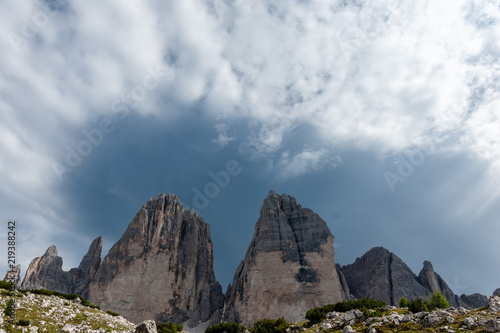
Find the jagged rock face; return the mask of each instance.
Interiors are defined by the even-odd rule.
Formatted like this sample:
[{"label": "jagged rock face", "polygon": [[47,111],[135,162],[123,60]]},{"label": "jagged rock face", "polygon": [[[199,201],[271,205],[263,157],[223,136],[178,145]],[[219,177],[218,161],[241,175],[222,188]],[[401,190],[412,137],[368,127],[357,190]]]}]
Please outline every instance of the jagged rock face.
[{"label": "jagged rock face", "polygon": [[459,305],[465,308],[472,309],[488,306],[488,299],[487,297],[483,295],[478,293],[473,293],[475,294],[467,295],[464,294],[459,297],[457,295],[457,300]]},{"label": "jagged rock face", "polygon": [[417,299],[417,297],[424,298],[430,296],[431,292],[424,287],[418,282],[417,277],[405,263],[394,254],[381,247],[375,247],[370,250],[352,264],[343,266],[341,270],[345,277],[350,291],[353,296],[359,299],[366,297],[379,300],[382,300],[391,305],[397,305],[401,297]]},{"label": "jagged rock face", "polygon": [[498,288],[493,292],[492,296],[500,296],[500,288]]},{"label": "jagged rock face", "polygon": [[7,272],[3,280],[12,283],[14,283],[18,288],[20,285],[21,280],[20,275],[21,269],[21,265],[15,265],[11,270]]},{"label": "jagged rock face", "polygon": [[88,293],[88,286],[99,266],[101,260],[100,256],[102,247],[102,237],[100,236],[93,241],[87,253],[82,260],[78,268],[74,268],[67,272],[62,269],[63,262],[62,258],[58,256],[58,252],[56,246],[50,246],[42,257],[38,257],[32,260],[27,271],[21,286],[24,289],[39,289],[44,288],[50,290],[73,294],[78,294],[87,299]]},{"label": "jagged rock face", "polygon": [[337,273],[338,274],[342,289],[342,294],[344,299],[347,300],[351,300],[356,298],[350,294],[349,288],[347,282],[344,275],[343,275],[340,264],[337,263],[336,265],[336,269]]},{"label": "jagged rock face", "polygon": [[59,257],[56,246],[52,244],[46,251],[42,257],[38,257],[32,260],[26,272],[26,274],[21,286],[22,289],[40,289],[44,288],[65,293],[71,293],[71,281],[69,273],[62,270],[62,266],[63,262],[61,257]]},{"label": "jagged rock face", "polygon": [[208,225],[193,210],[187,211],[174,194],[160,194],[157,198],[149,200],[136,215],[121,238],[111,249],[101,264],[89,289],[89,299],[103,309],[118,312],[131,321],[136,322],[151,319],[161,322],[169,321],[179,323],[189,320],[188,326],[195,326],[200,322],[207,321],[217,309],[223,306],[223,296],[221,288],[214,275],[212,244]]},{"label": "jagged rock face", "polygon": [[262,318],[277,318],[283,316],[289,323],[303,319],[307,310],[314,307],[343,300],[342,288],[335,268],[333,243],[334,239],[325,222],[311,210],[298,205],[295,199],[285,194],[279,196],[272,190],[264,201],[255,229],[255,233],[244,259],[237,269],[232,286],[226,296],[227,301],[223,315],[223,320],[249,325]]},{"label": "jagged rock face", "polygon": [[436,292],[440,292],[447,299],[451,306],[456,307],[462,306],[459,303],[458,298],[448,286],[439,274],[435,273],[431,262],[427,261],[424,261],[423,267],[418,277],[418,281],[426,288],[433,293]]},{"label": "jagged rock face", "polygon": [[78,268],[74,268],[70,270],[70,273],[72,285],[72,293],[81,295],[85,298],[88,298],[88,288],[90,283],[92,279],[96,273],[100,265],[101,261],[101,255],[103,240],[102,236],[98,236],[91,244],[87,253],[82,260]]}]

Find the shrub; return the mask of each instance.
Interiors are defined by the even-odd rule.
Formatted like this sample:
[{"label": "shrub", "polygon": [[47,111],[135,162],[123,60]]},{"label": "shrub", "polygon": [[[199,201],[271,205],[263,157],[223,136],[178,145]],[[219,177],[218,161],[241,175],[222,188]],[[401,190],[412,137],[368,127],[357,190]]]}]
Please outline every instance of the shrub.
[{"label": "shrub", "polygon": [[224,333],[222,332],[231,333],[240,333],[244,332],[246,328],[236,323],[229,323],[223,322],[221,323],[212,325],[208,327],[205,331],[205,333]]},{"label": "shrub", "polygon": [[407,307],[409,306],[409,302],[408,301],[405,297],[401,297],[400,301],[399,302],[399,307],[402,308]]},{"label": "shrub", "polygon": [[254,327],[251,330],[252,333],[286,333],[286,331],[289,327],[288,323],[287,323],[283,317],[282,317],[278,319],[263,319],[258,321],[254,323]]},{"label": "shrub", "polygon": [[377,309],[387,305],[384,301],[374,300],[368,298],[364,298],[359,300],[352,300],[339,302],[334,304],[330,304],[320,307],[311,309],[307,311],[305,318],[309,320],[310,324],[314,325],[322,321],[326,318],[327,313],[334,311],[339,312],[346,312],[354,309],[358,309],[364,312],[369,313],[364,310]]},{"label": "shrub", "polygon": [[172,333],[181,332],[183,329],[183,325],[181,324],[177,324],[169,322],[165,323],[157,323],[156,325],[158,333]]},{"label": "shrub", "polygon": [[439,309],[446,309],[451,306],[450,305],[446,298],[439,292],[434,292],[436,293],[432,293],[431,297],[430,297],[428,302],[429,308],[430,310]]},{"label": "shrub", "polygon": [[16,324],[16,325],[23,326],[28,326],[32,323],[30,322],[32,321],[24,319],[20,319]]},{"label": "shrub", "polygon": [[14,284],[6,281],[1,280],[3,281],[0,281],[0,288],[2,289],[11,290]]},{"label": "shrub", "polygon": [[108,310],[105,312],[113,316],[120,316],[120,314],[119,313]]},{"label": "shrub", "polygon": [[428,303],[420,298],[418,298],[415,300],[411,299],[408,306],[410,312],[411,311],[413,313],[423,312],[424,311],[428,312],[429,310]]}]

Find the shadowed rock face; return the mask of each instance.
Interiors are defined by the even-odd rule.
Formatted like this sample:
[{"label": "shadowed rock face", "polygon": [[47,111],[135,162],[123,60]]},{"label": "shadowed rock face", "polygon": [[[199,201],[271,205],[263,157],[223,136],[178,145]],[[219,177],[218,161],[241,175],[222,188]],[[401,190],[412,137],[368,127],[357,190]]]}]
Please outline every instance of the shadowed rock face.
[{"label": "shadowed rock face", "polygon": [[500,296],[500,288],[498,288],[493,292],[492,296]]},{"label": "shadowed rock face", "polygon": [[277,318],[283,316],[288,321],[293,322],[303,319],[307,310],[314,307],[343,300],[342,289],[334,262],[333,237],[324,221],[310,209],[304,208],[297,204],[295,199],[285,194],[279,196],[272,190],[264,201],[255,229],[255,233],[244,259],[237,269],[232,286],[226,295],[227,301],[222,320],[235,321],[247,326],[262,318]]},{"label": "shadowed rock face", "polygon": [[434,271],[432,264],[428,261],[424,261],[423,267],[418,277],[418,281],[427,289],[433,293],[436,292],[440,292],[447,299],[451,306],[456,307],[461,306],[459,303],[458,298],[452,291],[441,277],[441,276]]},{"label": "shadowed rock face", "polygon": [[121,238],[111,249],[101,264],[89,289],[89,297],[92,302],[99,305],[105,310],[116,311],[135,323],[151,318],[161,322],[171,321],[181,323],[189,319],[188,326],[196,326],[199,322],[207,321],[223,304],[223,296],[221,288],[214,275],[212,243],[210,237],[209,226],[193,210],[187,211],[174,194],[160,194],[157,198],[151,199],[142,207],[130,224]]},{"label": "shadowed rock face", "polygon": [[350,291],[353,296],[360,299],[366,297],[374,299],[382,300],[389,304],[397,305],[402,296],[408,299],[418,297],[425,299],[432,293],[418,282],[417,277],[405,263],[395,255],[384,248],[380,247],[375,247],[356,260],[353,264],[349,265],[343,266],[341,270],[345,277]]},{"label": "shadowed rock face", "polygon": [[391,305],[398,305],[402,296],[409,300],[419,298],[426,299],[430,297],[432,292],[440,292],[447,299],[451,306],[456,307],[461,306],[469,309],[486,306],[488,303],[486,296],[479,294],[456,296],[441,276],[434,271],[432,264],[428,261],[424,261],[423,267],[418,277],[410,269],[403,261],[394,254],[382,247],[375,247],[370,250],[352,264],[344,266],[341,269],[347,283],[349,290],[354,297],[359,299],[366,297],[374,299],[382,300]]}]

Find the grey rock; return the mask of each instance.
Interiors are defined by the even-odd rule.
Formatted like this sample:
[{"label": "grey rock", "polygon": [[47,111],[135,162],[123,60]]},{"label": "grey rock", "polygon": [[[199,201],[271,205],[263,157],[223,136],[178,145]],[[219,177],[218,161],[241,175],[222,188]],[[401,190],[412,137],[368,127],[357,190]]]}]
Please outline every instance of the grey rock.
[{"label": "grey rock", "polygon": [[455,295],[441,276],[435,272],[431,262],[429,261],[424,261],[422,269],[418,276],[418,281],[426,288],[432,293],[439,292],[447,299],[451,306],[458,307],[459,303],[456,295]]},{"label": "grey rock", "polygon": [[473,293],[475,294],[468,295],[462,294],[458,299],[458,301],[459,305],[465,308],[469,309],[473,309],[487,306],[488,304],[488,299],[487,297],[483,295],[478,293]]},{"label": "grey rock", "polygon": [[351,295],[349,289],[347,282],[342,272],[340,264],[336,263],[338,264],[335,265],[337,273],[338,274],[342,289],[342,294],[344,299],[347,300],[351,300],[355,299],[354,296]]},{"label": "grey rock", "polygon": [[100,305],[103,309],[117,312],[132,322],[139,322],[153,317],[158,322],[168,322],[183,323],[188,321],[187,326],[192,327],[209,320],[223,305],[224,298],[220,284],[216,281],[213,268],[213,248],[210,235],[209,225],[192,209],[188,211],[174,194],[161,195],[146,202],[129,225],[121,238],[112,247],[102,262],[89,286],[89,298],[92,303]]},{"label": "grey rock", "polygon": [[21,285],[21,289],[40,289],[44,288],[65,293],[71,293],[71,281],[69,273],[62,270],[62,266],[63,262],[61,257],[59,257],[56,246],[52,244],[46,251],[42,257],[38,257],[32,260],[27,270],[23,281]]},{"label": "grey rock", "polygon": [[147,320],[136,326],[135,333],[157,333],[157,330],[155,321],[151,320]]},{"label": "grey rock", "polygon": [[77,332],[77,331],[76,327],[70,324],[65,324],[59,331],[59,333],[73,333]]},{"label": "grey rock", "polygon": [[498,288],[493,292],[492,296],[500,296],[500,288]]},{"label": "grey rock", "polygon": [[488,309],[493,312],[500,312],[500,296],[493,296],[489,298],[488,303]]},{"label": "grey rock", "polygon": [[492,318],[490,318],[479,324],[485,328],[485,332],[495,332],[500,331],[500,328],[496,320]]},{"label": "grey rock", "polygon": [[447,322],[451,324],[452,323],[454,323],[455,319],[451,316],[447,316],[446,319]]},{"label": "grey rock", "polygon": [[405,263],[394,254],[381,247],[375,247],[370,250],[352,264],[343,266],[341,270],[347,282],[350,293],[355,297],[359,299],[366,297],[374,299],[382,300],[392,305],[398,305],[401,297],[409,298],[426,298],[431,295],[430,291],[423,286],[418,282],[417,277]]},{"label": "grey rock", "polygon": [[286,194],[280,195],[270,190],[268,197],[264,200],[255,229],[255,233],[244,258],[237,270],[227,297],[226,309],[223,315],[223,321],[237,322],[247,326],[262,318],[278,318],[282,316],[289,322],[295,322],[303,319],[307,310],[319,306],[344,300],[344,292],[334,262],[333,237],[325,222],[314,212],[297,204],[296,199]]},{"label": "grey rock", "polygon": [[344,327],[342,331],[342,333],[351,333],[355,332],[353,328],[349,325],[348,325]]},{"label": "grey rock", "polygon": [[18,288],[20,285],[21,279],[20,275],[21,269],[21,265],[15,265],[11,270],[7,272],[3,280],[12,283],[14,283]]},{"label": "grey rock", "polygon": [[473,318],[469,317],[468,317],[464,319],[464,324],[468,329],[472,329],[475,325],[475,322]]},{"label": "grey rock", "polygon": [[102,245],[102,237],[98,237],[92,243],[87,253],[82,260],[78,268],[74,268],[67,272],[62,269],[63,262],[62,258],[58,256],[58,252],[55,245],[50,246],[42,257],[38,257],[32,260],[29,266],[21,286],[24,289],[45,289],[72,294],[79,294],[86,298],[88,294],[88,286],[96,271],[100,263],[100,256]]},{"label": "grey rock", "polygon": [[78,294],[85,298],[88,298],[88,288],[90,283],[98,269],[100,265],[101,261],[101,254],[103,241],[103,237],[99,236],[92,242],[87,253],[82,260],[78,268],[74,268],[70,270],[71,281],[72,285],[72,294]]},{"label": "grey rock", "polygon": [[422,325],[425,327],[433,327],[439,324],[440,320],[440,318],[434,314],[430,314],[425,317],[424,317],[422,321]]}]

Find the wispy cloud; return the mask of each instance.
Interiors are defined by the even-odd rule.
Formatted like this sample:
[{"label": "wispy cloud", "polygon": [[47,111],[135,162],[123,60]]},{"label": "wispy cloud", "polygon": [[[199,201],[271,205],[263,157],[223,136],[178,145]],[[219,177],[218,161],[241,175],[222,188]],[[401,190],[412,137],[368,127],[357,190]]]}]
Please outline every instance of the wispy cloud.
[{"label": "wispy cloud", "polygon": [[331,157],[329,156],[327,151],[323,149],[315,150],[306,149],[292,156],[291,157],[289,151],[284,152],[276,164],[273,171],[277,174],[277,179],[282,181],[324,169],[332,169],[337,167],[342,162],[341,158],[337,156]]}]

